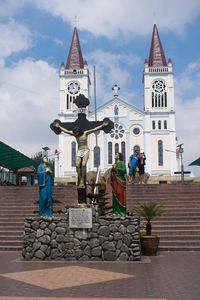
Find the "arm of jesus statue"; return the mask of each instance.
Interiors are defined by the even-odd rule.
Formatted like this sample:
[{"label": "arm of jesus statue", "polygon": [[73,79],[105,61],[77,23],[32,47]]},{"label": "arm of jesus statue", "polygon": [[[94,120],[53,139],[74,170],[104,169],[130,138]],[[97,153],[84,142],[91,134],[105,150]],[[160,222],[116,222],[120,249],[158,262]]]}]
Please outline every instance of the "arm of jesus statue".
[{"label": "arm of jesus statue", "polygon": [[70,135],[74,136],[74,133],[71,131],[70,131],[63,127],[57,122],[56,123],[55,121],[54,126],[58,128],[62,131]]},{"label": "arm of jesus statue", "polygon": [[105,119],[102,124],[92,129],[87,130],[86,129],[85,134],[88,135],[98,130],[102,129],[107,126],[109,125],[109,120]]}]

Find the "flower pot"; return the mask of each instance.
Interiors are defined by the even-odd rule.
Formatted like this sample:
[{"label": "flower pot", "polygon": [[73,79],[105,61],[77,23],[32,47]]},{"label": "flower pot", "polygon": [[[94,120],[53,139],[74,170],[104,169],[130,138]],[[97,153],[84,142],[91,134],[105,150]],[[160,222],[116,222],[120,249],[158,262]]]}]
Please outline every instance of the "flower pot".
[{"label": "flower pot", "polygon": [[155,256],[157,253],[159,242],[160,238],[159,237],[155,235],[156,236],[142,236],[140,237],[141,247],[141,251],[143,255],[150,256]]}]

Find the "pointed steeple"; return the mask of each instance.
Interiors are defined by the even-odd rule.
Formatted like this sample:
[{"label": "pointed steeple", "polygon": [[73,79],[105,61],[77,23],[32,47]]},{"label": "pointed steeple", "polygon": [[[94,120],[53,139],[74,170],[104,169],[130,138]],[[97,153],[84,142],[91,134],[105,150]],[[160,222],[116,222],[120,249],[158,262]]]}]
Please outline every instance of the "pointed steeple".
[{"label": "pointed steeple", "polygon": [[80,45],[80,41],[79,40],[77,28],[75,26],[74,30],[69,53],[66,65],[66,69],[83,69],[84,67],[84,63],[81,49]]},{"label": "pointed steeple", "polygon": [[150,67],[154,67],[167,66],[167,64],[164,52],[160,39],[158,31],[156,24],[154,24],[152,38],[150,51],[149,55],[148,66]]}]

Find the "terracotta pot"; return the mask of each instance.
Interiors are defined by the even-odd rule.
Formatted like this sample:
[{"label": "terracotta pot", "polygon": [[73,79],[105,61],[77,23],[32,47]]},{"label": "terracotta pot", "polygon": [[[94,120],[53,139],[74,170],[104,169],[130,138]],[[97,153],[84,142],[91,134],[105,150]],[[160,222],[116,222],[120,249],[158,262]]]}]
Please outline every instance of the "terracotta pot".
[{"label": "terracotta pot", "polygon": [[140,237],[141,247],[141,251],[143,255],[150,256],[155,256],[157,253],[159,242],[160,238],[157,236],[142,236]]}]

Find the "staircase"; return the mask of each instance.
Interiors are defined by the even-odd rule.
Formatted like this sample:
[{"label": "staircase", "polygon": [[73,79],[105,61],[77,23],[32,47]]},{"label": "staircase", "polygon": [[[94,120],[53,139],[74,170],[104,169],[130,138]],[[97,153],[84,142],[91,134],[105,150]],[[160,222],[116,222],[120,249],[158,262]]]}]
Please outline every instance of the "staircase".
[{"label": "staircase", "polygon": [[[162,184],[158,185],[127,185],[127,206],[128,211],[133,211],[134,206],[139,202],[146,202],[150,201],[162,204],[163,208],[162,207],[163,212],[160,217],[152,221],[152,233],[157,233],[160,237],[160,241],[159,250],[170,251],[182,250],[183,251],[200,251],[200,184],[194,184],[182,185],[180,184]],[[141,231],[145,230],[145,221],[141,219]]]},{"label": "staircase", "polygon": [[[9,251],[22,249],[23,232],[24,226],[24,221],[25,217],[37,215],[38,207],[38,203],[37,203],[39,195],[38,186],[33,186],[29,187],[23,186],[0,186],[0,251],[10,250]],[[75,186],[69,186],[65,187],[53,187],[53,197],[55,201],[54,207],[54,211],[64,211],[65,206],[68,202],[70,204],[77,203],[77,195]]]},{"label": "staircase", "polygon": [[[127,211],[132,212],[137,202],[152,201],[163,204],[163,213],[161,217],[152,221],[153,233],[159,234],[160,238],[160,243],[159,250],[171,251],[180,250],[186,251],[190,250],[195,251],[200,251],[200,184],[189,184],[185,185],[177,184],[163,184],[157,185],[127,185]],[[36,203],[38,199],[38,186],[33,186],[29,187],[23,186],[0,186],[0,251],[7,250],[21,250],[23,236],[24,218],[28,216],[35,216],[34,211],[38,211],[38,204]],[[60,210],[64,211],[66,204],[73,204],[77,203],[77,195],[76,186],[71,185],[65,186],[55,186],[53,189],[54,207],[54,211]],[[146,225],[142,219],[140,223]]]}]

